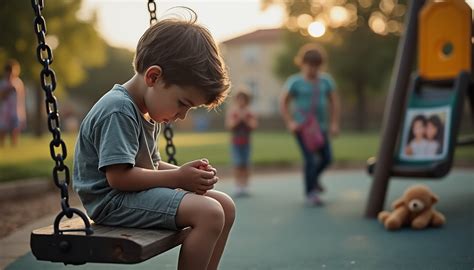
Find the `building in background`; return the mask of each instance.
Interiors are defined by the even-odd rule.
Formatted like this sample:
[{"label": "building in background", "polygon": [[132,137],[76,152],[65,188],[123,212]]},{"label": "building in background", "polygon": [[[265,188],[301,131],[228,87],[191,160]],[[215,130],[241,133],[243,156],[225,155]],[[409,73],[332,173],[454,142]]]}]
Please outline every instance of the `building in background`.
[{"label": "building in background", "polygon": [[233,38],[223,42],[220,45],[224,59],[228,67],[231,81],[234,88],[241,85],[246,86],[251,92],[253,96],[253,102],[252,107],[262,118],[271,118],[279,115],[279,97],[281,93],[283,82],[276,77],[273,73],[273,67],[277,54],[282,50],[284,45],[282,40],[283,34],[283,29],[262,29]]}]

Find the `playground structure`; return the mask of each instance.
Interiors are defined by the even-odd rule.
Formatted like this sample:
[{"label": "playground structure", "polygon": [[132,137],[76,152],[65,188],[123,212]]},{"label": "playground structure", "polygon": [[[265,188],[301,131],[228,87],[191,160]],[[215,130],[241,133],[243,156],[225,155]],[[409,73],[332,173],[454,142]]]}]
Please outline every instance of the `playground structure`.
[{"label": "playground structure", "polygon": [[[408,18],[407,31],[399,50],[399,61],[395,70],[398,74],[391,90],[392,104],[384,132],[384,137],[379,155],[380,159],[375,167],[375,178],[370,195],[368,216],[373,216],[371,213],[382,207],[388,182],[390,175],[400,175],[413,176],[417,173],[422,172],[419,176],[427,176],[423,173],[438,172],[435,176],[439,177],[448,173],[451,166],[459,123],[459,114],[462,110],[462,102],[469,85],[470,62],[466,68],[464,59],[470,59],[471,47],[467,50],[459,50],[459,45],[464,42],[466,32],[471,37],[470,28],[460,27],[460,32],[454,31],[447,26],[440,26],[439,29],[449,30],[462,37],[451,42],[440,47],[448,59],[457,59],[449,69],[450,73],[444,73],[446,65],[442,64],[433,69],[436,65],[430,62],[433,56],[439,53],[439,48],[426,55],[428,68],[420,68],[419,78],[414,80],[410,89],[413,89],[409,108],[430,108],[437,106],[455,108],[450,111],[449,144],[441,159],[419,161],[395,159],[394,155],[397,137],[401,137],[397,131],[401,129],[401,105],[407,96],[407,91],[402,89],[407,89],[409,73],[413,58],[418,12],[423,5],[422,1],[413,0]],[[37,16],[35,23],[38,37],[43,36],[43,41],[38,48],[39,59],[46,68],[42,72],[42,87],[51,95],[47,96],[48,126],[53,135],[54,142],[50,146],[52,156],[57,166],[53,174],[56,184],[61,190],[63,212],[59,214],[52,226],[36,230],[31,235],[31,247],[36,259],[75,264],[90,262],[125,263],[135,263],[143,261],[179,245],[186,236],[188,230],[176,232],[168,231],[118,228],[88,224],[87,217],[59,223],[64,216],[71,218],[73,214],[81,214],[68,206],[67,198],[67,185],[69,181],[69,171],[64,172],[62,161],[66,158],[64,142],[60,141],[60,134],[54,132],[60,127],[55,98],[51,94],[55,87],[54,74],[49,71],[49,65],[52,61],[52,53],[44,42],[45,22],[41,15],[39,4],[35,9]],[[435,98],[436,93],[447,93],[440,99],[434,98],[433,103],[426,103],[425,94]],[[171,142],[165,151],[174,155],[174,147],[171,141],[172,131],[167,132]],[[462,23],[464,17],[460,16],[448,23]],[[149,8],[154,6],[154,2],[150,0],[148,5],[151,16],[155,13]],[[63,173],[66,179],[60,182],[58,173]],[[64,154],[56,154],[55,149],[60,147]],[[453,5],[463,6],[457,1],[449,1]],[[451,15],[458,16],[456,7]],[[441,100],[450,100],[441,104]],[[442,10],[434,7],[435,11]],[[32,0],[34,7],[36,2]]]},{"label": "playground structure", "polygon": [[[369,159],[368,169],[373,175],[373,181],[370,192],[365,215],[373,218],[382,210],[390,176],[433,178],[441,178],[451,170],[455,148],[458,143],[458,133],[465,97],[469,95],[472,108],[474,92],[471,72],[472,60],[472,10],[464,1],[452,0],[425,3],[421,0],[413,0],[407,16],[405,36],[400,40],[385,113],[380,146],[377,159]],[[414,153],[408,137],[413,128],[409,123],[414,122],[416,116],[423,118],[432,117],[441,119],[442,125],[437,128],[441,138],[433,144],[424,139],[415,147],[420,154]],[[415,53],[418,47],[418,71],[409,83]],[[434,145],[437,151],[428,155],[427,150]],[[472,140],[459,143],[464,145],[473,143]]]}]

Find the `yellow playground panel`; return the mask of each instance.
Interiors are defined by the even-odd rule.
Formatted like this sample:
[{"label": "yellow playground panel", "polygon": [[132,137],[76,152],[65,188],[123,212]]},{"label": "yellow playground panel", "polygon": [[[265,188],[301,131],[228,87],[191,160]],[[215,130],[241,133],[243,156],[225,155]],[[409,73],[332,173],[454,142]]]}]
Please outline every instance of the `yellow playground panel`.
[{"label": "yellow playground panel", "polygon": [[471,29],[472,11],[468,4],[461,0],[446,0],[444,1],[433,1],[426,4],[421,11],[419,21],[419,73],[422,78],[431,80],[448,79],[454,78],[462,71],[471,71]]}]

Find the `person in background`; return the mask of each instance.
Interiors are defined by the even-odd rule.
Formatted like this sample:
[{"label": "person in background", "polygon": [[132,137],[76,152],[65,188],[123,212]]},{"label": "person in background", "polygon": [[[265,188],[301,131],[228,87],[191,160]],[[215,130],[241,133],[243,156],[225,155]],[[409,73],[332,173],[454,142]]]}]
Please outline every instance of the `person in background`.
[{"label": "person in background", "polygon": [[0,82],[0,147],[4,146],[5,142],[5,138],[9,135],[11,139],[12,146],[16,146],[19,141],[19,136],[21,132],[26,126],[25,90],[24,84],[23,83],[19,76],[21,71],[20,64],[14,59],[9,59],[4,68],[4,77]]},{"label": "person in background", "polygon": [[[332,154],[330,140],[330,136],[338,136],[340,129],[339,123],[340,109],[340,102],[335,83],[330,74],[322,72],[321,69],[326,60],[320,47],[314,44],[305,44],[299,51],[295,59],[295,64],[300,67],[300,72],[289,77],[284,86],[285,90],[282,95],[280,105],[280,110],[284,121],[288,129],[295,137],[300,148],[304,161],[304,176],[306,204],[310,206],[318,206],[323,204],[319,194],[325,190],[320,181],[320,174],[332,163]],[[301,133],[301,127],[309,113],[315,113],[318,122],[324,138],[324,144],[315,152],[312,151],[304,144]]]},{"label": "person in background", "polygon": [[251,96],[246,88],[241,87],[235,95],[234,101],[226,115],[226,126],[231,132],[231,156],[234,169],[234,174],[236,189],[234,193],[234,197],[244,197],[249,195],[250,158],[251,150],[251,133],[258,125],[257,115],[252,111],[250,106],[251,100]]}]

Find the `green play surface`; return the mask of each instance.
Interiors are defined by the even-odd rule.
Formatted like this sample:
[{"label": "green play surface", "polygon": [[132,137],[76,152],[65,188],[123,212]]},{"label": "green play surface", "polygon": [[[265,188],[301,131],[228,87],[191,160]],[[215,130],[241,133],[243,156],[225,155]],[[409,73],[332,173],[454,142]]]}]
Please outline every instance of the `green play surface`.
[{"label": "green play surface", "polygon": [[[323,198],[326,203],[324,207],[316,208],[305,207],[302,198],[302,180],[300,174],[292,172],[254,176],[252,184],[253,197],[236,199],[237,211],[237,219],[221,264],[221,269],[347,269],[474,269],[474,170],[455,169],[443,180],[424,180],[420,179],[402,180],[395,178],[391,181],[386,202],[386,207],[402,193],[405,188],[416,183],[424,183],[439,195],[440,200],[436,208],[447,216],[447,224],[444,228],[415,231],[407,228],[394,232],[388,232],[374,219],[367,219],[363,217],[371,180],[366,174],[359,170],[347,171],[330,171],[324,175],[323,182],[327,190]],[[7,267],[8,270],[25,269],[62,269],[66,268],[99,270],[104,269],[176,269],[178,247],[141,264],[134,265],[88,264],[80,266],[66,266],[62,264],[36,261],[33,255],[29,253],[18,259]],[[226,192],[232,192],[232,183],[228,180],[219,184],[217,188]]]}]

